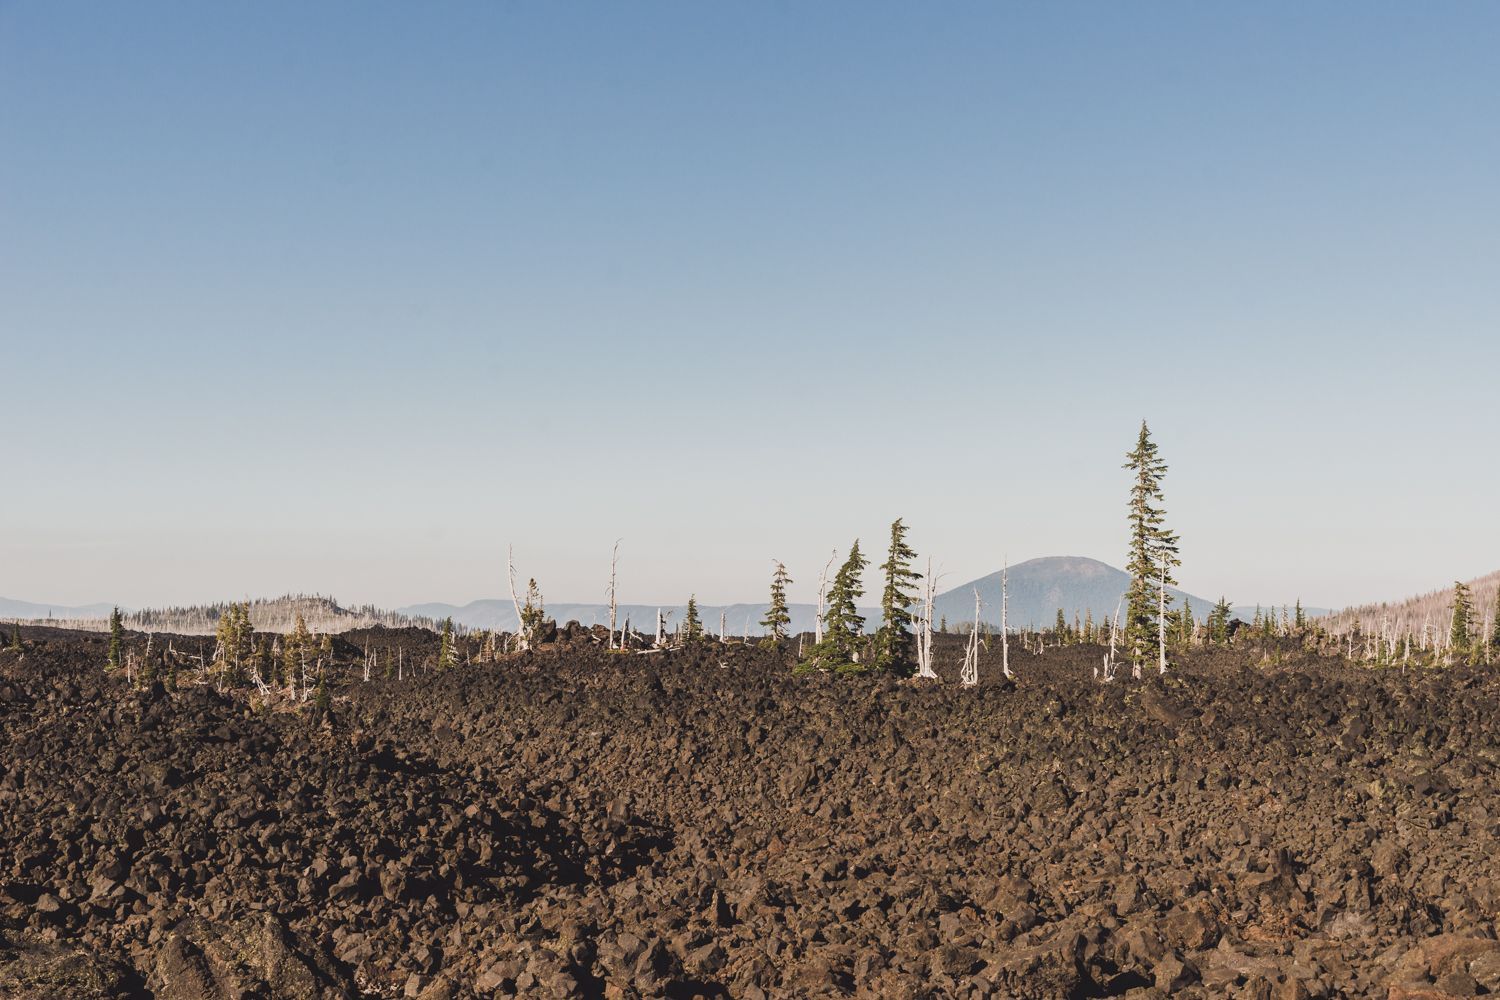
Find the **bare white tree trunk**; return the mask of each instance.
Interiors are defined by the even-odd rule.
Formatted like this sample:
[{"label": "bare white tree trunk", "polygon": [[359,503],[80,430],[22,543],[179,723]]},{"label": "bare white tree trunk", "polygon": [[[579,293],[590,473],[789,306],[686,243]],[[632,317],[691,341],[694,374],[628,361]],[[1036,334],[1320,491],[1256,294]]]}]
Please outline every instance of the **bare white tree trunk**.
[{"label": "bare white tree trunk", "polygon": [[1111,619],[1110,634],[1110,652],[1105,662],[1104,681],[1108,682],[1114,679],[1117,669],[1115,661],[1118,637],[1118,627],[1121,609],[1123,605],[1123,594],[1117,603],[1116,611]]},{"label": "bare white tree trunk", "polygon": [[835,549],[820,575],[817,610],[815,621],[815,644],[823,641],[823,628],[826,600],[827,576],[829,570],[837,557],[837,550]]},{"label": "bare white tree trunk", "polygon": [[1165,629],[1165,609],[1167,561],[1164,554],[1162,561],[1159,595],[1158,635],[1159,651],[1159,674],[1165,674],[1167,670],[1166,636]]},{"label": "bare white tree trunk", "polygon": [[961,686],[968,688],[978,685],[978,665],[980,630],[981,604],[976,587],[974,591],[975,601],[975,609],[974,624],[971,631],[960,676]]},{"label": "bare white tree trunk", "polygon": [[937,680],[938,676],[933,668],[932,645],[932,621],[935,585],[932,570],[931,559],[929,556],[925,583],[923,612],[917,638],[918,677]]},{"label": "bare white tree trunk", "polygon": [[727,611],[721,609],[721,616],[719,640],[722,644],[727,643]]},{"label": "bare white tree trunk", "polygon": [[518,650],[524,651],[530,648],[529,637],[525,634],[526,630],[516,586],[516,576],[513,561],[513,547],[508,546],[507,564],[509,585],[513,603],[517,624]]},{"label": "bare white tree trunk", "polygon": [[663,647],[665,639],[665,625],[663,613],[658,607],[655,647],[659,648]]},{"label": "bare white tree trunk", "polygon": [[615,650],[615,635],[617,614],[616,593],[616,574],[619,544],[621,540],[617,539],[613,549],[611,564],[611,570],[609,590],[609,630],[608,649]]},{"label": "bare white tree trunk", "polygon": [[1002,571],[1002,597],[1001,620],[1002,660],[1002,673],[1008,679],[1013,679],[1013,674],[1009,667],[1008,660],[1008,556],[1004,561]]}]

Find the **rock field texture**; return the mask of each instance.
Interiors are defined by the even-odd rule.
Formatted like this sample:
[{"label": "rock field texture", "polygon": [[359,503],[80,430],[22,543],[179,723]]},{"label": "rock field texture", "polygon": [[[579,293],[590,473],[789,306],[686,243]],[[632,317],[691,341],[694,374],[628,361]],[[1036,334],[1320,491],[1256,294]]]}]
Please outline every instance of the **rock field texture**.
[{"label": "rock field texture", "polygon": [[[1500,672],[1464,667],[1425,672],[1371,671],[1289,654],[1272,667],[1246,649],[1195,653],[1165,678],[1094,683],[1091,645],[1011,655],[1018,682],[996,684],[998,649],[986,653],[980,689],[868,676],[793,676],[787,656],[733,643],[647,655],[610,653],[578,628],[537,652],[396,679],[359,680],[361,644],[399,645],[414,664],[437,649],[429,632],[373,629],[338,637],[331,718],[214,689],[184,670],[175,692],[102,671],[107,637],[34,628],[21,651],[0,655],[0,998],[664,997],[1372,997],[1407,1000],[1500,995]],[[940,673],[954,675],[959,638],[941,637]]]}]

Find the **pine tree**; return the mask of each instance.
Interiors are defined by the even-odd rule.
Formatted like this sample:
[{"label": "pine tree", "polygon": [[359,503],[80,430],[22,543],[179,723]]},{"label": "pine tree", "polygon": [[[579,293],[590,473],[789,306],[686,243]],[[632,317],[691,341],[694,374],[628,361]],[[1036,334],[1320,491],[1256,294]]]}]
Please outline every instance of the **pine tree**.
[{"label": "pine tree", "polygon": [[1054,630],[1056,634],[1056,642],[1060,645],[1064,642],[1067,632],[1067,625],[1063,609],[1057,608],[1054,626]]},{"label": "pine tree", "polygon": [[1473,603],[1470,589],[1463,582],[1455,582],[1453,601],[1453,616],[1450,637],[1450,644],[1454,653],[1462,654],[1468,651],[1472,639],[1473,627]]},{"label": "pine tree", "polygon": [[254,630],[250,615],[250,608],[249,601],[241,602],[238,615],[238,628],[236,636],[236,667],[242,667],[252,654],[254,646]]},{"label": "pine tree", "polygon": [[444,620],[441,635],[437,666],[437,670],[445,670],[451,668],[454,664],[453,633],[453,625],[451,616]]},{"label": "pine tree", "polygon": [[1190,599],[1184,596],[1184,604],[1179,616],[1180,631],[1179,635],[1181,643],[1185,646],[1191,646],[1195,629],[1195,622],[1192,610]]},{"label": "pine tree", "polygon": [[231,650],[235,642],[234,634],[236,629],[235,616],[239,606],[231,604],[229,608],[220,614],[215,631],[217,661],[222,676],[228,673],[231,654]]},{"label": "pine tree", "polygon": [[520,628],[525,645],[529,649],[539,638],[545,619],[545,611],[541,593],[535,579],[529,578],[525,601],[520,614]]},{"label": "pine tree", "polygon": [[122,664],[123,640],[123,617],[118,607],[114,607],[109,620],[110,639],[107,665],[107,669],[119,669]]},{"label": "pine tree", "polygon": [[1143,420],[1135,449],[1127,454],[1126,468],[1135,473],[1129,502],[1130,550],[1126,569],[1132,579],[1128,590],[1125,628],[1126,648],[1137,669],[1157,656],[1160,587],[1175,585],[1170,569],[1179,565],[1177,536],[1164,527],[1165,515],[1161,483],[1168,466],[1159,456],[1157,445],[1152,441],[1147,423]]},{"label": "pine tree", "polygon": [[1307,624],[1307,617],[1299,597],[1295,603],[1294,616],[1294,624],[1296,631],[1300,634],[1305,631]]},{"label": "pine tree", "polygon": [[858,613],[857,602],[863,595],[862,575],[868,564],[861,553],[856,538],[847,558],[830,583],[824,617],[824,639],[814,647],[807,665],[821,668],[850,669],[858,662],[858,643],[863,634],[865,619]]},{"label": "pine tree", "polygon": [[325,720],[329,718],[331,713],[331,696],[327,684],[325,672],[320,671],[316,691],[314,706],[314,714],[316,719]]},{"label": "pine tree", "polygon": [[875,636],[874,667],[907,677],[916,671],[912,648],[913,638],[910,628],[912,616],[909,610],[916,598],[909,589],[922,575],[910,569],[910,561],[917,554],[907,544],[905,538],[908,529],[899,518],[892,523],[888,558],[880,567],[885,581],[882,593],[882,623]]},{"label": "pine tree", "polygon": [[299,611],[295,617],[293,630],[284,637],[283,648],[283,668],[281,683],[288,685],[294,685],[300,673],[306,655],[312,644],[312,638],[302,615]]},{"label": "pine tree", "polygon": [[940,634],[946,634],[948,630],[948,625],[945,614],[940,619],[938,630]]},{"label": "pine tree", "polygon": [[23,650],[19,625],[18,621],[13,623],[10,645],[10,650],[19,653]]},{"label": "pine tree", "polygon": [[700,641],[703,637],[703,628],[696,602],[695,595],[690,595],[686,608],[685,616],[682,626],[681,634],[683,643],[694,643]]},{"label": "pine tree", "polygon": [[[1497,589],[1493,618],[1492,633],[1489,640],[1492,651],[1500,654],[1500,589]],[[19,633],[17,629],[15,645],[19,650]]]},{"label": "pine tree", "polygon": [[1230,637],[1230,622],[1232,615],[1232,609],[1226,598],[1222,596],[1215,605],[1210,614],[1208,621],[1209,640],[1218,645],[1228,645]]},{"label": "pine tree", "polygon": [[791,620],[787,602],[786,589],[788,584],[792,582],[783,563],[778,561],[773,576],[770,592],[770,603],[766,615],[759,623],[769,631],[767,642],[771,645],[778,643],[786,638],[788,626]]}]

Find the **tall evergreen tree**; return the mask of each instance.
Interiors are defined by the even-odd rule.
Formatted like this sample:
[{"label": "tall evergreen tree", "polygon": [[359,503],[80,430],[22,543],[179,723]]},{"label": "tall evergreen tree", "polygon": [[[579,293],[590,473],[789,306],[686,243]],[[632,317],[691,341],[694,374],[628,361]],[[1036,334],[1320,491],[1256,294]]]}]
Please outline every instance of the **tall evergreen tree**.
[{"label": "tall evergreen tree", "polygon": [[1054,626],[1054,630],[1056,635],[1056,641],[1060,646],[1066,640],[1068,628],[1064,612],[1062,608],[1057,608]]},{"label": "tall evergreen tree", "polygon": [[910,562],[917,554],[906,542],[907,527],[900,518],[892,523],[888,558],[880,567],[885,580],[881,600],[882,623],[875,636],[874,667],[906,677],[916,671],[912,648],[913,638],[910,628],[912,616],[909,610],[916,598],[909,588],[922,576],[911,569]]},{"label": "tall evergreen tree", "polygon": [[864,595],[863,574],[868,565],[860,550],[858,538],[851,547],[847,558],[835,575],[829,591],[825,630],[836,639],[838,645],[853,660],[857,654],[856,647],[864,633],[865,619],[858,612],[858,601]]},{"label": "tall evergreen tree", "polygon": [[[1492,651],[1500,654],[1500,589],[1497,589],[1493,618],[1492,631],[1489,640]],[[19,633],[17,629],[15,644],[19,650]]]},{"label": "tall evergreen tree", "polygon": [[1195,629],[1195,622],[1192,610],[1190,599],[1184,596],[1184,604],[1179,615],[1179,636],[1181,643],[1185,646],[1191,645]]},{"label": "tall evergreen tree", "polygon": [[1450,642],[1453,652],[1461,654],[1468,651],[1473,635],[1473,602],[1470,590],[1463,582],[1455,582],[1453,601],[1453,615],[1450,636]]},{"label": "tall evergreen tree", "polygon": [[19,621],[13,623],[10,647],[11,651],[18,652],[22,651],[22,644],[19,625]]},{"label": "tall evergreen tree", "polygon": [[787,602],[786,589],[788,584],[792,582],[783,563],[778,561],[773,576],[770,592],[770,602],[766,615],[759,623],[769,631],[768,642],[774,645],[786,638],[788,626],[791,620]]},{"label": "tall evergreen tree", "polygon": [[856,539],[845,561],[830,582],[824,614],[824,640],[814,646],[806,665],[821,668],[848,668],[858,663],[858,646],[864,630],[865,620],[858,612],[857,602],[864,594],[862,576],[868,564],[860,552],[859,543]]},{"label": "tall evergreen tree", "polygon": [[1296,630],[1300,635],[1306,628],[1308,623],[1306,614],[1299,597],[1295,604],[1293,622]]},{"label": "tall evergreen tree", "polygon": [[108,669],[119,669],[123,661],[123,617],[117,605],[112,611],[109,621],[110,639],[107,664]]},{"label": "tall evergreen tree", "polygon": [[1222,596],[1211,611],[1208,621],[1209,640],[1218,645],[1227,645],[1230,637],[1230,631],[1229,627],[1232,614],[1231,604]]},{"label": "tall evergreen tree", "polygon": [[454,666],[455,660],[453,638],[453,624],[451,616],[445,619],[442,626],[437,666],[437,670],[445,670]]},{"label": "tall evergreen tree", "polygon": [[525,602],[521,609],[519,626],[524,647],[529,648],[538,640],[545,621],[545,612],[543,600],[538,584],[534,578],[529,578],[527,588]]},{"label": "tall evergreen tree", "polygon": [[1147,424],[1143,419],[1135,448],[1127,454],[1125,468],[1135,473],[1129,503],[1130,547],[1126,570],[1132,578],[1128,590],[1125,629],[1126,649],[1137,668],[1158,657],[1158,621],[1161,586],[1176,584],[1170,570],[1179,565],[1177,535],[1166,529],[1162,481],[1168,469],[1151,437]]},{"label": "tall evergreen tree", "polygon": [[682,627],[682,638],[685,643],[693,643],[701,640],[704,634],[703,627],[696,603],[695,595],[690,595],[686,608],[685,618]]}]

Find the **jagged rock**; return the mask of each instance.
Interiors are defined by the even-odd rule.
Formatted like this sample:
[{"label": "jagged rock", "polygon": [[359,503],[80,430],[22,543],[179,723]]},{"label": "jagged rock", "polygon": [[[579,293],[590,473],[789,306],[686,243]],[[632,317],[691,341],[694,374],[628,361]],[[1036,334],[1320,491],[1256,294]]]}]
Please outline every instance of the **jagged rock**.
[{"label": "jagged rock", "polygon": [[56,946],[39,946],[15,950],[0,947],[0,995],[10,1000],[115,1000],[137,994],[135,973],[120,961],[81,950]]},{"label": "jagged rock", "polygon": [[153,962],[149,984],[158,1000],[181,1000],[219,998],[238,1000],[243,994],[258,992],[278,1000],[353,1000],[358,991],[334,962],[314,945],[289,932],[272,917],[250,918],[222,926],[195,918],[177,925],[168,933]]}]

